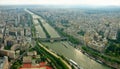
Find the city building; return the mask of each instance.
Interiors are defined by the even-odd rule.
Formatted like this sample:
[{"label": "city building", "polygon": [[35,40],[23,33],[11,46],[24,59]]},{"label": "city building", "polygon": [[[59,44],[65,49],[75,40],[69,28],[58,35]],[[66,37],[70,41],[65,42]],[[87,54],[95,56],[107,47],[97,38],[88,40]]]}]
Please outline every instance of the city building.
[{"label": "city building", "polygon": [[8,69],[8,65],[9,67],[8,62],[8,57],[6,56],[2,57],[0,57],[0,69]]},{"label": "city building", "polygon": [[30,56],[36,56],[37,54],[37,52],[35,51],[31,51],[33,52],[27,52],[27,55]]},{"label": "city building", "polygon": [[32,57],[28,56],[24,56],[23,59],[23,63],[32,63]]},{"label": "city building", "polygon": [[3,56],[8,56],[9,58],[13,58],[14,60],[15,56],[15,51],[7,50],[0,50],[0,55]]}]

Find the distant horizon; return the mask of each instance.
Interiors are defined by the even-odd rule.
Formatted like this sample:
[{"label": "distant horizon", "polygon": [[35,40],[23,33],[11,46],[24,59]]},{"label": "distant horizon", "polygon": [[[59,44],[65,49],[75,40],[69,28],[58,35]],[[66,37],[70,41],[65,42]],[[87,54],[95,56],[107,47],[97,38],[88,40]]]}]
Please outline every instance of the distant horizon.
[{"label": "distant horizon", "polygon": [[120,10],[120,6],[98,6],[84,5],[0,5],[0,8],[75,8],[88,9],[98,9],[96,8],[100,9],[98,8],[103,9],[101,8],[106,9],[113,9],[117,8],[115,9],[119,8]]},{"label": "distant horizon", "polygon": [[106,6],[108,5],[104,6],[100,5],[101,6],[97,5],[96,6],[92,5],[58,5],[46,4],[15,4],[17,5],[13,4],[9,4],[11,5],[0,5],[1,6],[63,6],[70,7],[74,6],[78,7],[76,6],[81,7],[120,7],[120,6],[110,5]]},{"label": "distant horizon", "polygon": [[64,5],[68,6],[79,5],[83,5],[96,6],[120,6],[120,0],[0,0],[0,5]]}]

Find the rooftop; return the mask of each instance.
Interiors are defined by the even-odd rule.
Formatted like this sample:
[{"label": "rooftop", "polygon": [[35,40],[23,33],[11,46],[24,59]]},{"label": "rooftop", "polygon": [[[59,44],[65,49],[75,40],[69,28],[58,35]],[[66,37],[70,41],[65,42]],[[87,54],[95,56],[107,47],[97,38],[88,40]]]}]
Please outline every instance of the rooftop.
[{"label": "rooftop", "polygon": [[46,66],[46,63],[44,62],[42,62],[38,65],[34,65],[34,66],[31,64],[23,64],[23,66],[19,69],[53,69],[49,66]]}]

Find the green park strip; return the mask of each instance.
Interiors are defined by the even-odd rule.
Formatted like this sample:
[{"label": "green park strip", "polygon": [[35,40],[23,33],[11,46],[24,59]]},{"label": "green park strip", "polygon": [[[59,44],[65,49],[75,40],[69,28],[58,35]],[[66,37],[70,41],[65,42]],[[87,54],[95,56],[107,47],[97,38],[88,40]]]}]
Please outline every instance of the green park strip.
[{"label": "green park strip", "polygon": [[64,60],[59,56],[49,50],[44,46],[40,43],[38,41],[37,44],[35,47],[35,48],[39,54],[40,53],[41,53],[45,55],[45,56],[51,60],[52,63],[53,61],[53,63],[57,69],[72,69],[70,65]]}]

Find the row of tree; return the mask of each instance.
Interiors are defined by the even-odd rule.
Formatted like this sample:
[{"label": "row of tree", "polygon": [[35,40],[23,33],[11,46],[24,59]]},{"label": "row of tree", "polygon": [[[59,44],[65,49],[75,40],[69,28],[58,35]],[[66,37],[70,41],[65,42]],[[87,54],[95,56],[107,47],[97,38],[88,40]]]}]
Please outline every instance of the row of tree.
[{"label": "row of tree", "polygon": [[47,37],[48,38],[50,38],[51,37],[43,25],[39,19],[38,18],[39,23],[41,26]]}]

